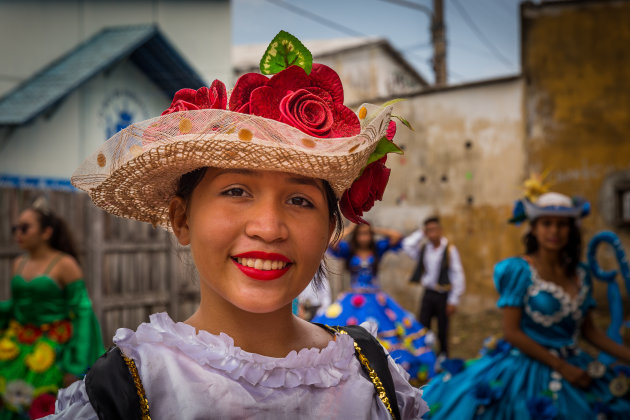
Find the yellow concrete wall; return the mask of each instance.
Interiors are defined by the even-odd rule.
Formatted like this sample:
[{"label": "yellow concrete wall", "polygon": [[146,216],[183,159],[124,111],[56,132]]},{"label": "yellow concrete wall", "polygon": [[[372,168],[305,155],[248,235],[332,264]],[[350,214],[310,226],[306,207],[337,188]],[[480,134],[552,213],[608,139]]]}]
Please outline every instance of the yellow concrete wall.
[{"label": "yellow concrete wall", "polygon": [[604,179],[617,171],[630,170],[630,49],[630,1],[565,1],[539,5],[527,4],[522,7],[522,60],[525,82],[525,149],[527,156],[527,169],[534,170],[548,168],[552,170],[553,189],[571,195],[583,195],[593,204],[592,216],[584,220],[585,243],[596,232],[605,229],[613,230],[621,237],[626,250],[630,250],[630,229],[611,226],[601,215],[607,199],[601,195]]}]

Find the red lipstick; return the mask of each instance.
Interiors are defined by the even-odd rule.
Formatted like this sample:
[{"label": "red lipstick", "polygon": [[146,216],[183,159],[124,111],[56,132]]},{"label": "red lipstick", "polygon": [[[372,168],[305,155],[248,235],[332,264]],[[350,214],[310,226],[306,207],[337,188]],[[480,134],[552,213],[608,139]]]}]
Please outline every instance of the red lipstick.
[{"label": "red lipstick", "polygon": [[[258,280],[267,281],[276,279],[280,277],[288,271],[292,264],[290,259],[283,255],[275,253],[268,253],[260,251],[252,251],[233,256],[232,260],[236,266],[238,268],[246,275],[251,278]],[[262,270],[240,264],[235,258],[250,258],[277,261],[288,263],[284,268],[273,270]]]}]

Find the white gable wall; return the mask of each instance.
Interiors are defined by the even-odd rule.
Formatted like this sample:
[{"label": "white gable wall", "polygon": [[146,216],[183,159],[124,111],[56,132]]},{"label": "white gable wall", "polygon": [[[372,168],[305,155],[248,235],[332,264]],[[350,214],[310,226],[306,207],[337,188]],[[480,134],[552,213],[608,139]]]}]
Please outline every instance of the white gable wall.
[{"label": "white gable wall", "polygon": [[123,62],[107,73],[102,73],[70,95],[56,108],[49,113],[39,117],[29,124],[18,127],[12,133],[0,140],[0,172],[4,174],[35,177],[69,179],[75,168],[88,156],[107,139],[107,131],[116,130],[115,125],[120,118],[121,112],[129,113],[134,123],[158,115],[170,105],[170,100],[140,71],[131,62]]},{"label": "white gable wall", "polygon": [[165,36],[207,83],[218,78],[228,83],[231,75],[231,23],[230,2],[226,0],[198,1],[190,0],[136,0],[132,1],[114,0],[92,0],[88,1],[72,0],[9,0],[0,2],[0,80],[0,97],[57,59],[108,26],[147,24],[157,24]]}]

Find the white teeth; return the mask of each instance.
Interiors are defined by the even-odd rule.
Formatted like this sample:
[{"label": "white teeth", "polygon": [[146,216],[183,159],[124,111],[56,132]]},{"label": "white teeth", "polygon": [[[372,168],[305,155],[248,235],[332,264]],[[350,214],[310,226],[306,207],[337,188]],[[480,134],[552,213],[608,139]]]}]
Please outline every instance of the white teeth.
[{"label": "white teeth", "polygon": [[286,265],[286,263],[281,261],[261,259],[249,258],[242,258],[238,257],[240,258],[236,258],[237,262],[242,265],[245,266],[261,270],[275,270],[284,268]]}]

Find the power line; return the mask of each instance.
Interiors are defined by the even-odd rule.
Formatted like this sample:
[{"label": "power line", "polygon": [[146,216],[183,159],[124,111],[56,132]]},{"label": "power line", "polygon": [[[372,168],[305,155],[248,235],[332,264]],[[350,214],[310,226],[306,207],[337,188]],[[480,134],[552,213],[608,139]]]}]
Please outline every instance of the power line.
[{"label": "power line", "polygon": [[304,17],[323,25],[336,30],[350,36],[367,37],[367,35],[352,29],[348,27],[337,23],[309,11],[293,5],[281,0],[265,0],[268,2],[300,16]]},{"label": "power line", "polygon": [[399,47],[399,51],[403,52],[408,51],[432,47],[432,43],[430,42],[425,42],[423,43],[419,43],[406,46],[402,47]]},{"label": "power line", "polygon": [[401,55],[402,54],[406,57],[413,57],[417,59],[424,60],[428,61],[430,63],[432,62],[432,58],[419,55],[417,52],[409,51],[401,51]]},{"label": "power line", "polygon": [[420,11],[424,12],[431,20],[433,16],[433,11],[427,6],[420,4],[414,3],[410,1],[404,0],[379,0],[381,1],[390,3]]},{"label": "power line", "polygon": [[476,34],[479,39],[493,54],[496,58],[511,69],[515,66],[507,58],[490,42],[476,25],[470,16],[466,11],[461,5],[458,0],[452,0],[452,3],[458,11],[464,20],[471,29]]}]

